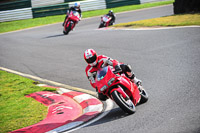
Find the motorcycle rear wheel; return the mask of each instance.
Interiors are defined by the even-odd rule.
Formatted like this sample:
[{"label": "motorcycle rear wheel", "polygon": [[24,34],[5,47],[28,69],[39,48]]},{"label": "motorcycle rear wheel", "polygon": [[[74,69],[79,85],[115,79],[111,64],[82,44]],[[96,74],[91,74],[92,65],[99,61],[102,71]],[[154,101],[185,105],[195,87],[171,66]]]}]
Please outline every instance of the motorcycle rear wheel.
[{"label": "motorcycle rear wheel", "polygon": [[148,101],[148,95],[145,89],[144,89],[141,85],[139,90],[140,90],[141,99],[139,103],[142,104]]},{"label": "motorcycle rear wheel", "polygon": [[121,94],[117,91],[113,91],[111,95],[112,95],[113,99],[120,108],[125,112],[129,114],[132,114],[136,112],[136,110],[135,106],[131,100],[130,101],[130,97],[128,100],[125,100]]}]

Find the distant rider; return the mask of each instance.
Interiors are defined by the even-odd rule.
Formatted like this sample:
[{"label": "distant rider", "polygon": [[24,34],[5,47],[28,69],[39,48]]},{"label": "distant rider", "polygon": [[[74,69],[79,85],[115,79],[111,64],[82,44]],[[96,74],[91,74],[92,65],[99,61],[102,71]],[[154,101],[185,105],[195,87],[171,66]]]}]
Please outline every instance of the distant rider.
[{"label": "distant rider", "polygon": [[111,17],[111,20],[109,25],[113,25],[115,22],[116,16],[113,11],[114,10],[110,10],[107,15]]},{"label": "distant rider", "polygon": [[[107,65],[113,66],[114,67],[116,72],[123,73],[127,76],[130,80],[138,85],[142,84],[141,83],[141,80],[137,79],[131,69],[130,65],[127,65],[120,63],[116,60],[114,60],[109,57],[102,55],[97,55],[96,51],[92,49],[87,49],[84,54],[84,58],[88,65],[87,66],[85,70],[87,76],[89,80],[92,87],[96,89],[95,87],[96,87],[94,83],[95,83],[95,79],[97,72],[97,70]],[[98,93],[98,98],[101,100],[106,100],[107,98],[107,96],[106,96],[101,93],[100,93],[96,90]]]},{"label": "distant rider", "polygon": [[[81,15],[82,12],[80,8],[80,4],[81,3],[77,2],[73,5],[75,6],[69,7],[71,8],[67,11],[70,13],[71,11],[75,11],[79,12],[80,16],[80,20],[82,17],[82,13]],[[66,16],[64,20],[63,25],[64,27],[65,22],[68,17],[68,14],[66,14]]]}]

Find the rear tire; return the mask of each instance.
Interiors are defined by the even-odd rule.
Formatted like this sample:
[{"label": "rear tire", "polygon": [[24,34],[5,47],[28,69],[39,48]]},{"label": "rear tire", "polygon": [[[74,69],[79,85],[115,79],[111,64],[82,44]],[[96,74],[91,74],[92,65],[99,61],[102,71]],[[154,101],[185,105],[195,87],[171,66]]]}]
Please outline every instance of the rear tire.
[{"label": "rear tire", "polygon": [[140,87],[139,91],[140,90],[141,99],[139,103],[142,104],[148,101],[148,95],[145,89],[141,86],[138,87]]},{"label": "rear tire", "polygon": [[132,114],[136,112],[136,110],[135,106],[131,100],[130,101],[130,97],[128,100],[125,100],[121,94],[117,91],[113,91],[111,95],[112,95],[113,99],[116,103],[123,111],[129,113],[127,114]]}]

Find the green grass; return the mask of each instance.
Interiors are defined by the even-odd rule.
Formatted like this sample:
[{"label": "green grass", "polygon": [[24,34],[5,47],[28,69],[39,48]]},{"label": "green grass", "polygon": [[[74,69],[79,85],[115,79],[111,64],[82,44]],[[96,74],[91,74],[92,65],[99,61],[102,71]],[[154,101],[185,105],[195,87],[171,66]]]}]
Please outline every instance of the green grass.
[{"label": "green grass", "polygon": [[[1,22],[0,25],[0,33],[8,32],[10,31],[14,31],[22,29],[24,29],[32,27],[55,23],[62,22],[64,21],[65,15],[55,15],[57,16],[53,16],[38,18],[32,19],[22,20],[7,22]],[[175,1],[173,0],[168,0],[170,1],[165,1],[150,3],[148,3],[137,5],[124,6],[122,7],[112,8],[112,9],[115,13],[127,11],[140,9],[145,8],[153,7],[163,5],[171,4]],[[85,18],[102,15],[108,13],[108,11],[111,9],[103,9],[105,10],[88,11],[81,13],[83,14],[83,18]]]},{"label": "green grass", "polygon": [[112,26],[118,28],[121,27],[133,28],[146,27],[160,27],[177,26],[183,26],[196,25],[200,25],[200,14],[196,13],[198,14],[189,14],[175,15],[169,16],[158,18],[144,20],[131,22],[127,23],[123,23]]},{"label": "green grass", "polygon": [[0,70],[0,126],[1,124],[0,129],[1,133],[5,133],[18,129],[37,123],[45,118],[47,114],[47,107],[33,99],[25,97],[25,95],[35,92],[42,91],[55,91],[55,89],[36,86],[34,81],[20,76],[3,71]]}]

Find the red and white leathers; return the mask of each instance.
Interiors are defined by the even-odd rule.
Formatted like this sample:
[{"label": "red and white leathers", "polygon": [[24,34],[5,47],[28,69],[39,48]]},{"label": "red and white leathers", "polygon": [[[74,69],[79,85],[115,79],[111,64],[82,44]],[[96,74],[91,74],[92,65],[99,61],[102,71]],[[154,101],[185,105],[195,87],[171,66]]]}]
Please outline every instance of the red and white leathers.
[{"label": "red and white leathers", "polygon": [[102,68],[107,65],[113,66],[114,69],[115,67],[115,71],[120,73],[120,74],[124,73],[130,80],[138,85],[142,82],[141,81],[137,79],[132,71],[131,67],[130,65],[126,65],[122,63],[120,63],[116,60],[113,60],[112,58],[102,55],[100,55],[98,56],[95,50],[91,49],[87,49],[84,53],[84,58],[88,65],[85,70],[87,76],[89,80],[92,87],[95,88],[95,81],[96,73],[98,69]]},{"label": "red and white leathers", "polygon": [[97,62],[95,66],[88,65],[85,70],[87,76],[89,80],[92,87],[95,88],[94,82],[95,84],[95,79],[96,73],[98,69],[104,67],[105,65],[109,65],[115,67],[116,65],[120,65],[118,61],[116,60],[114,60],[109,57],[103,55],[99,55],[98,57],[97,55]]}]

